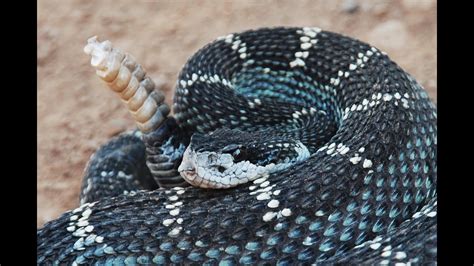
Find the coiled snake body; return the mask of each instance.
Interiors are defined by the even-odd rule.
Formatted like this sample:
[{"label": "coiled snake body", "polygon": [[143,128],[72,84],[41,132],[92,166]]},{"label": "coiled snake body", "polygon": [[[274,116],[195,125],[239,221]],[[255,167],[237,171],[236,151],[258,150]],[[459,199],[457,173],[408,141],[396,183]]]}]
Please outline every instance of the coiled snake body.
[{"label": "coiled snake body", "polygon": [[[142,131],[122,135],[100,148],[88,165],[82,189],[81,206],[38,229],[38,264],[101,264],[258,264],[263,263],[279,265],[325,263],[436,263],[436,109],[418,83],[377,48],[351,38],[312,27],[261,29],[223,36],[200,50],[187,62],[179,76],[174,103],[174,117],[169,117],[162,95],[147,87],[143,94],[153,104],[150,112],[145,109],[147,99],[135,106],[133,100],[126,101]],[[147,80],[129,59],[120,57],[119,63],[131,69],[120,68],[129,85],[114,88],[130,87],[135,76],[146,88]]]}]

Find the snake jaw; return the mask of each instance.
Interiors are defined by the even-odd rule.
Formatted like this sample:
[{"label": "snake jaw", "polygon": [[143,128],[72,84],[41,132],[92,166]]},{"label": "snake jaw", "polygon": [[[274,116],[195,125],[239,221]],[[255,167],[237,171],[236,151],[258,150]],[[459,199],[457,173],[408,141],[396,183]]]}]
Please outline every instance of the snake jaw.
[{"label": "snake jaw", "polygon": [[178,171],[183,178],[189,183],[190,183],[195,180],[195,179],[197,175],[196,167],[194,161],[195,153],[191,151],[192,150],[188,147],[185,151],[183,155],[182,161],[178,168]]},{"label": "snake jaw", "polygon": [[222,189],[231,188],[249,182],[266,175],[289,167],[292,164],[286,163],[282,163],[278,164],[270,163],[266,165],[257,165],[246,160],[235,162],[233,157],[229,154],[205,151],[201,152],[194,151],[192,146],[188,146],[183,155],[182,161],[178,169],[178,171],[185,181],[196,187],[218,189]]}]

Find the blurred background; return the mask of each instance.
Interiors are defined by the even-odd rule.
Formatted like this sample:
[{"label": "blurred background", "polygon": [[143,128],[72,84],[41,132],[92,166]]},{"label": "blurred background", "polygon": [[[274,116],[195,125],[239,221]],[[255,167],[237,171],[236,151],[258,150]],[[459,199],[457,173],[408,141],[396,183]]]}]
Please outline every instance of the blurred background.
[{"label": "blurred background", "polygon": [[135,56],[154,80],[162,85],[167,94],[167,102],[171,103],[174,84],[180,69],[189,57],[198,49],[219,36],[248,29],[271,26],[314,26],[351,36],[371,44],[384,51],[403,68],[414,76],[428,91],[431,98],[436,102],[437,57],[436,50],[437,29],[436,12],[437,5],[435,0],[336,0],[286,0],[276,1],[254,0],[226,1],[210,0],[122,1],[38,0],[37,64],[38,84],[37,112],[38,128],[37,191],[38,207],[37,226],[56,218],[64,211],[77,207],[83,170],[92,153],[110,138],[124,130],[134,128],[134,123],[118,98],[106,88],[95,74],[83,49],[87,39],[97,34],[100,40],[108,39],[118,48]]}]

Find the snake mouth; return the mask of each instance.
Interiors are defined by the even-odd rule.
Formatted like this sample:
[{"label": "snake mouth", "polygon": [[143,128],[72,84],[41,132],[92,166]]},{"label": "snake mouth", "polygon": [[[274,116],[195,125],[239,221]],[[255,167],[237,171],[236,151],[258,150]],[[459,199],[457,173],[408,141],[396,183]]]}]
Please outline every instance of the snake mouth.
[{"label": "snake mouth", "polygon": [[192,169],[188,170],[184,170],[180,172],[181,176],[182,176],[186,179],[191,181],[195,179],[197,175],[197,174],[195,170],[196,169]]},{"label": "snake mouth", "polygon": [[195,154],[188,148],[184,152],[182,161],[178,168],[178,171],[183,178],[187,181],[189,182],[194,180],[197,176],[197,172],[194,160]]}]

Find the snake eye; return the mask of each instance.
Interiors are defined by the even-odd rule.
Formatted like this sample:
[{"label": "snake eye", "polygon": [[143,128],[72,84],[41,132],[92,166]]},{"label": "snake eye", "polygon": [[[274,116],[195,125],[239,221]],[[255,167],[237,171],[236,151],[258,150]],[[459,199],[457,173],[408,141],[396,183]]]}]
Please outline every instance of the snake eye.
[{"label": "snake eye", "polygon": [[241,145],[234,144],[230,144],[228,145],[223,148],[222,149],[222,153],[227,153],[232,154],[237,151],[238,151],[241,146]]},{"label": "snake eye", "polygon": [[234,159],[234,162],[238,162],[247,159],[247,152],[246,147],[242,146],[244,145],[232,144],[230,144],[226,146],[221,150],[224,154],[225,153],[231,154]]}]

